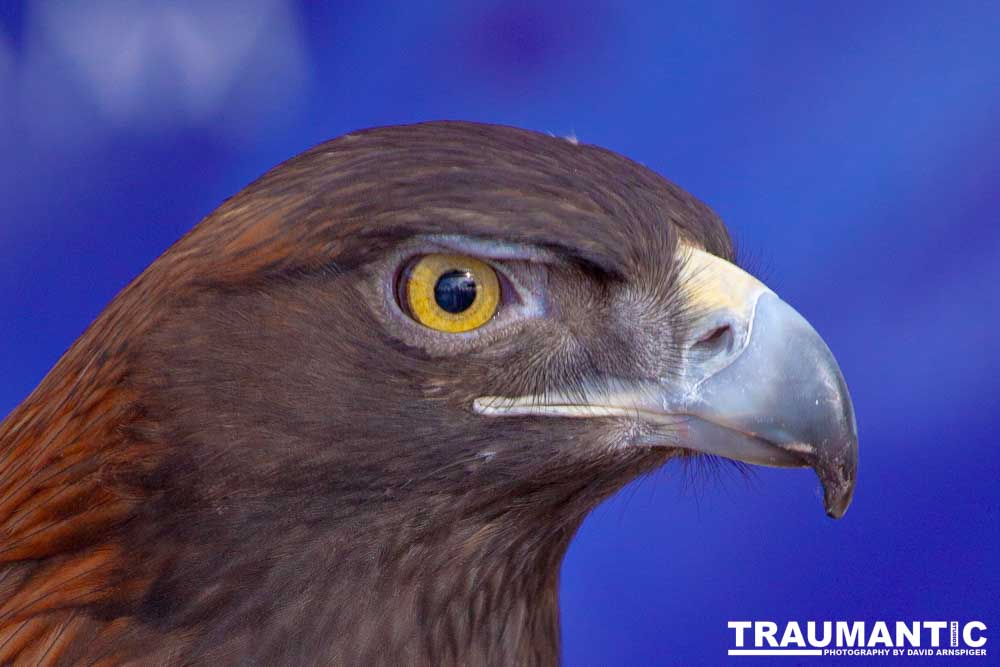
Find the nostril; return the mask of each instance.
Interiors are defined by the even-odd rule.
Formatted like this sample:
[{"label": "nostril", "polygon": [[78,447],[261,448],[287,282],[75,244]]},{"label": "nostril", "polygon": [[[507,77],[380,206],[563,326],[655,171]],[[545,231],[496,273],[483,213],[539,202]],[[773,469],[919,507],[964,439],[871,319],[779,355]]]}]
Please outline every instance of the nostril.
[{"label": "nostril", "polygon": [[712,344],[720,339],[730,331],[730,326],[727,324],[716,327],[712,330],[695,344]]},{"label": "nostril", "polygon": [[734,338],[732,327],[728,324],[723,324],[713,328],[695,342],[692,346],[692,350],[707,354],[717,354],[731,349]]}]

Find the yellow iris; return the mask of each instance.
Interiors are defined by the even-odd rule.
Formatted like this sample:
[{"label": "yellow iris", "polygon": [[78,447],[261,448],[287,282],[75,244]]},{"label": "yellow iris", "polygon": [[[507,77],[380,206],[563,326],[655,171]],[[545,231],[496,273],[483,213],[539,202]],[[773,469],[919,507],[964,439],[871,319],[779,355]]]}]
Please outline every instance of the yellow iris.
[{"label": "yellow iris", "polygon": [[466,256],[450,254],[432,254],[420,258],[413,266],[406,278],[405,297],[412,316],[423,325],[436,330],[451,333],[467,332],[478,328],[490,320],[497,311],[500,300],[500,286],[495,270],[482,261]]}]

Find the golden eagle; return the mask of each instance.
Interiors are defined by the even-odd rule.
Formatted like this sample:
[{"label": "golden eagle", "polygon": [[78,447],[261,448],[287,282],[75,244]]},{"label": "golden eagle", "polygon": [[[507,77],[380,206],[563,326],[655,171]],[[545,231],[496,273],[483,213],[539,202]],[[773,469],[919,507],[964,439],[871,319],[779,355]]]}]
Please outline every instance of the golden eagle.
[{"label": "golden eagle", "polygon": [[704,204],[649,170],[608,150],[509,127],[453,121],[359,131],[313,148],[270,171],[220,207],[162,255],[108,306],[25,401],[0,424],[0,664],[548,664],[559,660],[557,574],[566,547],[588,511],[628,482],[676,457],[716,456],[772,466],[811,466],[823,484],[827,514],[839,518],[851,501],[857,466],[856,426],[846,385],[829,349],[801,316],[733,262],[733,247],[724,224]]}]

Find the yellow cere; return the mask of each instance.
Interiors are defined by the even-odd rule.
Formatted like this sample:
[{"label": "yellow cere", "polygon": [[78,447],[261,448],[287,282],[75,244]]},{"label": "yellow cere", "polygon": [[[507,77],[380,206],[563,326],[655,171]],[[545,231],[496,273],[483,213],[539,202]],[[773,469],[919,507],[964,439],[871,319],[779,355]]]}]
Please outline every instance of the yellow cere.
[{"label": "yellow cere", "polygon": [[684,245],[680,250],[683,263],[680,277],[690,296],[691,302],[705,311],[723,310],[743,314],[748,317],[761,293],[770,290],[758,280],[735,265],[694,246]]},{"label": "yellow cere", "polygon": [[[479,328],[493,317],[499,307],[500,297],[500,286],[495,270],[486,263],[471,257],[452,254],[432,254],[420,258],[410,271],[407,278],[405,293],[409,309],[412,315],[420,324],[439,331],[451,333],[467,332]],[[455,271],[469,273],[476,284],[475,298],[470,305],[460,312],[449,312],[439,305],[435,292],[440,277]]]}]

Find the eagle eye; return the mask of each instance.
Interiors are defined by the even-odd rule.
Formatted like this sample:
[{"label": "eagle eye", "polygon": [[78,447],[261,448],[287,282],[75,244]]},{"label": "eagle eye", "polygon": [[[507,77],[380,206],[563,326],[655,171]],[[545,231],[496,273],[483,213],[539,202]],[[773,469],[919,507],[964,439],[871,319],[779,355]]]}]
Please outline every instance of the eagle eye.
[{"label": "eagle eye", "polygon": [[499,309],[501,298],[500,282],[496,272],[490,265],[472,257],[454,254],[429,254],[415,259],[401,274],[397,292],[400,305],[415,321],[429,328],[448,333],[458,333],[471,331],[480,327],[492,319]]}]

